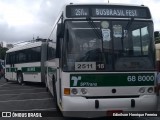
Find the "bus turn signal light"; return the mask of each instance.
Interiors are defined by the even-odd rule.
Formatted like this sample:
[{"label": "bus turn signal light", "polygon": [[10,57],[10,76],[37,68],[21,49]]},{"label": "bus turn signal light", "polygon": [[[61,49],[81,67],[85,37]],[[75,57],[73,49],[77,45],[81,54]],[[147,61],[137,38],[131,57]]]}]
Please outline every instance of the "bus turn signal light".
[{"label": "bus turn signal light", "polygon": [[64,88],[64,95],[70,95],[70,88]]}]

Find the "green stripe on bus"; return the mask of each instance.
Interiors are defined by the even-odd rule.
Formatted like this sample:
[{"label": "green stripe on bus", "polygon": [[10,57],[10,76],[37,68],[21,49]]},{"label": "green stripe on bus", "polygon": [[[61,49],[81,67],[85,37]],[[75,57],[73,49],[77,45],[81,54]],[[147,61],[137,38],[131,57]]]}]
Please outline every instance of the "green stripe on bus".
[{"label": "green stripe on bus", "polygon": [[41,72],[41,67],[22,67],[22,72]]},{"label": "green stripe on bus", "polygon": [[48,68],[48,72],[55,72],[57,69],[49,67]]},{"label": "green stripe on bus", "polygon": [[123,73],[121,74],[113,73],[111,74],[71,74],[70,77],[70,86],[73,87],[95,87],[112,86],[152,86],[154,85],[155,77],[154,73]]},{"label": "green stripe on bus", "polygon": [[6,72],[16,72],[17,70],[17,68],[6,68]]}]

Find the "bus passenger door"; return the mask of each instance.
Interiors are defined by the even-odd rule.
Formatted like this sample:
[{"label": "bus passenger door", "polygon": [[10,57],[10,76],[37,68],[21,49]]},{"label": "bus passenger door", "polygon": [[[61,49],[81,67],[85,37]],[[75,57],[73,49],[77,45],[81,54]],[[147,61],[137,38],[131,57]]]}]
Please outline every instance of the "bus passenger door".
[{"label": "bus passenger door", "polygon": [[6,68],[5,74],[5,78],[9,80],[12,80],[12,74],[11,70],[12,66],[12,55],[11,57],[12,53],[8,53],[6,56],[6,61],[5,70]]},{"label": "bus passenger door", "polygon": [[13,51],[13,54],[12,52],[10,58],[11,56],[10,61],[11,59],[10,64],[9,68],[11,69],[9,69],[10,79],[12,80],[16,80],[16,74],[15,61],[15,55],[16,55]]},{"label": "bus passenger door", "polygon": [[5,72],[5,78],[9,80],[12,80],[12,75],[11,68],[11,64],[6,64],[5,69],[6,69]]}]

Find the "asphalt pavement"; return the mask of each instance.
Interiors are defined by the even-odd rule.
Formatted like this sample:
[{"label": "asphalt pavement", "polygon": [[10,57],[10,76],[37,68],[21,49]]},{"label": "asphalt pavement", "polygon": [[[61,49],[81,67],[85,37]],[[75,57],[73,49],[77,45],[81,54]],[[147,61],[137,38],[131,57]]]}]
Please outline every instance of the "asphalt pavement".
[{"label": "asphalt pavement", "polygon": [[[26,111],[35,112],[43,111],[44,112],[46,111],[51,112],[56,111],[56,110],[53,97],[47,92],[43,84],[31,83],[25,83],[24,85],[20,85],[15,82],[6,82],[4,78],[1,78],[0,81],[0,111],[3,112],[23,111],[25,113]],[[12,120],[22,119],[33,120],[31,119],[38,120],[49,120],[53,119],[53,117],[37,118],[22,118],[18,117],[14,118],[9,118],[5,117],[7,118],[0,118],[1,119],[14,119]],[[58,117],[54,117],[54,119],[58,119],[59,120],[64,118],[61,116]]]}]

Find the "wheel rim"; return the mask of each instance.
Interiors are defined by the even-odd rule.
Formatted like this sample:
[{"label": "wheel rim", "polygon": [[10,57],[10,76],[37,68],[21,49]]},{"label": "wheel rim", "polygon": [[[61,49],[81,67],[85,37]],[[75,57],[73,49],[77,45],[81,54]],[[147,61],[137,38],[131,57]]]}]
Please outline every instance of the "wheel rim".
[{"label": "wheel rim", "polygon": [[22,78],[19,74],[18,79],[18,83],[21,83],[22,82]]}]

